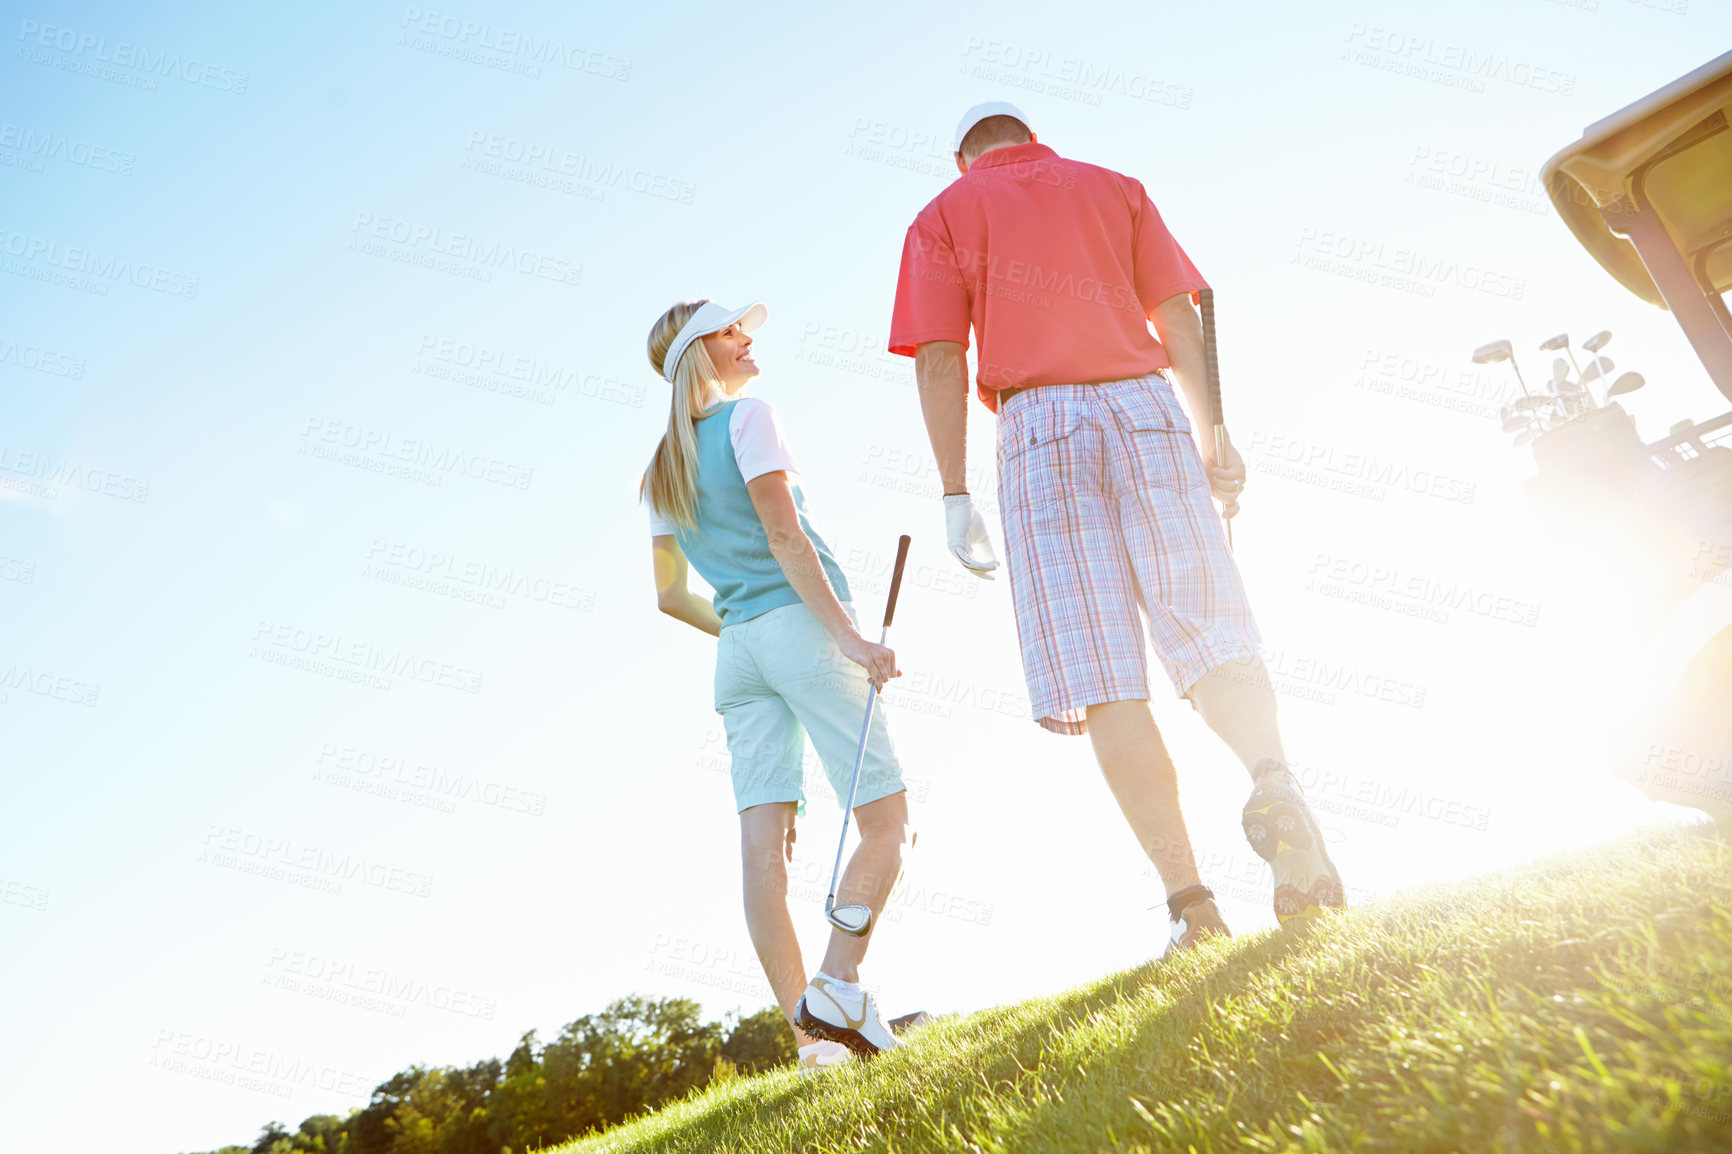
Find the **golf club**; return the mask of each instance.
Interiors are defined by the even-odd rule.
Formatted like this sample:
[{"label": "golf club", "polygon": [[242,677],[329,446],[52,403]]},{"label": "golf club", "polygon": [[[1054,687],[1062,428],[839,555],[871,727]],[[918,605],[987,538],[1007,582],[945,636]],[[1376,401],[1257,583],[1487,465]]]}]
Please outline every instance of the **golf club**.
[{"label": "golf club", "polygon": [[[825,904],[825,915],[828,922],[842,932],[858,937],[866,935],[871,929],[873,917],[870,907],[862,904],[835,905],[835,896],[851,814],[855,801],[877,695],[877,687],[869,683],[865,716],[848,798],[844,811],[844,819],[831,881]],[[891,624],[911,539],[907,534],[900,536],[879,644],[885,644]]]},{"label": "golf club", "polygon": [[[1611,341],[1612,333],[1608,330],[1602,330],[1587,338],[1583,343],[1584,350],[1594,355],[1598,360],[1598,353]],[[1599,403],[1595,400],[1592,389],[1584,389],[1591,407],[1599,407]],[[1585,386],[1587,378],[1583,376],[1578,367],[1578,377]]]},{"label": "golf club", "polygon": [[1569,379],[1570,365],[1564,358],[1554,358],[1551,378],[1549,382],[1547,395],[1554,403],[1558,412],[1567,417],[1573,417],[1575,407],[1572,402],[1572,398],[1579,398],[1580,389],[1577,383]]},{"label": "golf club", "polygon": [[1646,384],[1641,374],[1632,371],[1622,374],[1610,387],[1607,393],[1607,398],[1632,392]]},{"label": "golf club", "polygon": [[[1570,346],[1567,333],[1563,333],[1547,340],[1539,346],[1542,350],[1553,351],[1561,348],[1568,355],[1570,363],[1579,378],[1580,374],[1580,367],[1574,356],[1573,350]],[[1593,399],[1590,392],[1587,396],[1589,407],[1593,407]],[[1604,334],[1605,338],[1609,339],[1609,334]]]},{"label": "golf club", "polygon": [[[1610,373],[1615,367],[1612,358],[1596,355],[1581,375],[1581,382],[1585,389],[1593,380],[1600,380],[1609,385],[1611,381]],[[1592,396],[1592,391],[1590,387],[1587,392]]]},{"label": "golf club", "polygon": [[1472,361],[1477,364],[1482,364],[1509,361],[1516,374],[1520,386],[1525,397],[1532,397],[1525,386],[1525,381],[1513,356],[1513,348],[1509,340],[1503,339],[1486,344],[1475,350],[1472,356]]},{"label": "golf club", "polygon": [[[1226,449],[1229,443],[1223,415],[1216,337],[1213,290],[1204,287],[1198,293],[1203,334],[1206,377],[1214,418],[1216,462],[1224,462]],[[1233,547],[1231,520],[1224,518],[1229,549]]]}]

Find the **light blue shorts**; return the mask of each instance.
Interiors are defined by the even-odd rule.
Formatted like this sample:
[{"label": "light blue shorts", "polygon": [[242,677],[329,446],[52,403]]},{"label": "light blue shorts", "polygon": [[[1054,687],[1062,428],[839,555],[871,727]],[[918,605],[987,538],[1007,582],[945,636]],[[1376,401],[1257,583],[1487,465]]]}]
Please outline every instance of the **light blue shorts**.
[{"label": "light blue shorts", "polygon": [[[715,707],[723,718],[731,760],[732,781],[738,810],[774,802],[804,803],[802,764],[808,734],[841,805],[847,801],[870,685],[864,668],[847,658],[804,603],[795,603],[720,629],[715,678]],[[857,807],[904,790],[881,699],[875,708],[855,803]],[[850,604],[843,603],[850,619],[858,623]]]}]

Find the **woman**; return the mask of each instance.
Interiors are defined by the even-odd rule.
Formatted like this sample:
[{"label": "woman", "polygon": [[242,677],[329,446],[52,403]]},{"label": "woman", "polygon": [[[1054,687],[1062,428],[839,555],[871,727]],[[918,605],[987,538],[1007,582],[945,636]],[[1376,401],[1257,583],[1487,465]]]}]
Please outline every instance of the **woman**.
[{"label": "woman", "polygon": [[[654,567],[660,611],[718,637],[714,707],[723,715],[742,838],[745,910],[749,933],[775,995],[798,1037],[803,1070],[896,1047],[871,996],[856,984],[868,940],[833,931],[822,965],[809,984],[785,898],[798,809],[804,801],[801,766],[808,733],[839,797],[847,797],[869,682],[880,688],[898,672],[893,651],[860,636],[847,584],[829,549],[808,521],[794,461],[770,405],[740,394],[757,372],[750,335],[768,316],[761,302],[734,310],[700,299],[675,305],[656,322],[647,340],[650,363],[673,387],[669,423],[643,479],[641,494],[650,507]],[[853,813],[862,839],[844,874],[836,902],[867,904],[877,916],[898,876],[908,816],[899,767],[881,709],[874,716]],[[687,589],[688,561],[716,592],[712,603]]]}]

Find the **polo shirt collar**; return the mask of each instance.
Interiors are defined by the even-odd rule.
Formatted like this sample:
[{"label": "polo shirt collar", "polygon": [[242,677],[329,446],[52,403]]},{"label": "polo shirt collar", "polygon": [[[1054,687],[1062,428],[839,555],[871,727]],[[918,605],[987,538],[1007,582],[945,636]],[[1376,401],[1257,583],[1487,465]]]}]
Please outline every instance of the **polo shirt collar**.
[{"label": "polo shirt collar", "polygon": [[995,167],[1003,165],[1040,159],[1057,159],[1057,153],[1050,147],[1037,141],[995,148],[982,154],[969,166],[971,172],[977,169]]}]

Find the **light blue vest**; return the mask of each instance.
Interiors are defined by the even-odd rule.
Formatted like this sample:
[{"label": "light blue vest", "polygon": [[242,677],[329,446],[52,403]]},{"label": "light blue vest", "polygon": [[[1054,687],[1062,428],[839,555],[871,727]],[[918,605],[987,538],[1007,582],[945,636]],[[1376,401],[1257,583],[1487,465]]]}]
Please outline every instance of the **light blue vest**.
[{"label": "light blue vest", "polygon": [[[694,425],[697,445],[696,531],[676,527],[675,538],[691,565],[715,590],[714,607],[726,627],[802,600],[786,578],[769,547],[767,533],[756,512],[736,460],[729,427],[736,400],[724,403]],[[800,485],[791,483],[792,496],[801,526],[814,547],[839,601],[850,601],[849,587],[828,546],[809,523]]]}]

